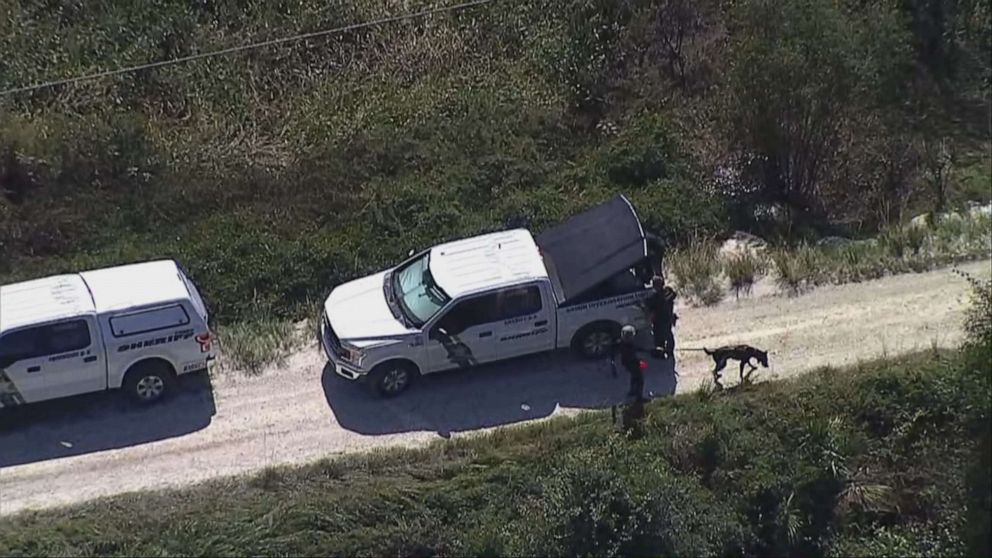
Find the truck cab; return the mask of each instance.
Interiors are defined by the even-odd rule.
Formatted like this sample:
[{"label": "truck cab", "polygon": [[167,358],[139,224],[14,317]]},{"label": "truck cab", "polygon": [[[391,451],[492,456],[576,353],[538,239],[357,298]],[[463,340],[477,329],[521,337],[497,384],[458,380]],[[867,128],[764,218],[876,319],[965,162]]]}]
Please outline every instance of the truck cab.
[{"label": "truck cab", "polygon": [[[585,358],[603,357],[623,323],[642,325],[647,323],[639,305],[649,292],[644,277],[635,271],[647,256],[642,232],[629,203],[622,197],[604,206],[612,216],[633,215],[637,230],[624,238],[624,250],[633,242],[633,250],[616,258],[616,247],[601,246],[603,237],[612,243],[608,229],[589,228],[590,218],[604,213],[602,207],[572,219],[566,229],[553,229],[544,235],[545,246],[526,229],[508,230],[445,243],[420,252],[394,268],[338,286],[327,297],[320,320],[320,342],[336,373],[348,379],[365,381],[380,395],[391,396],[402,392],[417,376],[455,369],[465,369],[486,363],[562,348],[571,348]],[[575,237],[577,233],[597,237],[598,241]],[[606,254],[607,267],[596,264]]]},{"label": "truck cab", "polygon": [[0,407],[7,407],[110,389],[123,389],[138,402],[149,403],[166,397],[178,375],[206,369],[215,352],[206,309],[197,289],[174,261],[164,260],[55,276],[0,287]]}]

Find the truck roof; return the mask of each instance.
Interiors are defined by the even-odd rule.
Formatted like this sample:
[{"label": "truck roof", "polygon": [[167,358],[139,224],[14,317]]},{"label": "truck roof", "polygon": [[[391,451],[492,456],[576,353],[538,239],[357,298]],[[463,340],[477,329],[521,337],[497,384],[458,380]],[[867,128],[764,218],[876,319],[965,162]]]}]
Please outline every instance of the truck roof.
[{"label": "truck roof", "polygon": [[95,311],[94,303],[84,281],[77,273],[53,276],[7,285],[0,286],[0,333],[27,325],[87,314]]},{"label": "truck roof", "polygon": [[190,297],[185,285],[180,276],[180,272],[175,262],[171,260],[158,260],[90,271],[79,273],[88,287],[98,313],[148,305],[182,299]]},{"label": "truck roof", "polygon": [[480,290],[503,287],[539,279],[548,279],[548,274],[537,246],[529,230],[515,229],[472,237],[435,246],[430,253],[430,271],[438,285],[450,296],[454,298]]},{"label": "truck roof", "polygon": [[182,299],[190,296],[179,274],[179,269],[173,260],[160,260],[89,271],[76,274],[57,275],[8,285],[0,286],[0,332],[31,324],[48,322],[70,317],[143,306]]}]

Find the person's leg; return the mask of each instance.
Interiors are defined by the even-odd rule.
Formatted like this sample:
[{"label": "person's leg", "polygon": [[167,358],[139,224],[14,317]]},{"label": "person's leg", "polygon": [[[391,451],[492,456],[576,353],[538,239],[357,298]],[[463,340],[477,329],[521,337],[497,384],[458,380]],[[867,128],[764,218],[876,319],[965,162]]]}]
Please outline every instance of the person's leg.
[{"label": "person's leg", "polygon": [[659,322],[654,322],[652,325],[653,346],[652,353],[654,357],[660,357],[663,355],[665,348],[665,325]]},{"label": "person's leg", "polygon": [[674,332],[670,326],[665,332],[665,351],[669,358],[674,359],[675,343]]},{"label": "person's leg", "polygon": [[643,395],[644,380],[643,373],[639,370],[627,370],[630,375],[630,388],[628,394],[631,397],[639,398]]}]

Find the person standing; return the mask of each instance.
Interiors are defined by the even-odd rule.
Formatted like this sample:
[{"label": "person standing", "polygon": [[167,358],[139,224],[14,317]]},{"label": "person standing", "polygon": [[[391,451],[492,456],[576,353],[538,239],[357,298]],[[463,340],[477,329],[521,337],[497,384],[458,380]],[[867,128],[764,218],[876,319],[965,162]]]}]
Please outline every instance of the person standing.
[{"label": "person standing", "polygon": [[664,243],[660,237],[650,232],[645,232],[644,235],[646,246],[647,257],[636,266],[636,276],[645,284],[650,282],[653,276],[661,276],[665,251],[665,247]]},{"label": "person standing", "polygon": [[677,317],[674,312],[674,301],[677,296],[674,289],[666,285],[663,276],[656,275],[652,280],[653,293],[647,298],[644,305],[650,319],[654,344],[653,354],[657,357],[668,358],[674,358],[675,343],[673,330]]},{"label": "person standing", "polygon": [[621,328],[620,337],[613,345],[611,355],[611,363],[615,368],[615,360],[619,355],[621,365],[630,375],[630,387],[628,395],[638,401],[647,401],[643,394],[645,382],[641,359],[637,355],[639,350],[635,343],[636,329],[631,325],[626,325]]}]

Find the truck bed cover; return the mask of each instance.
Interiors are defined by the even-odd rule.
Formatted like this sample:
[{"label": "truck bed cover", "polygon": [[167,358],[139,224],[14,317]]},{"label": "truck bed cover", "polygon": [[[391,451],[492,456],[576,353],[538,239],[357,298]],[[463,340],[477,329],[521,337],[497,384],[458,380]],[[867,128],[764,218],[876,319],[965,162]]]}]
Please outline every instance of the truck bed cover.
[{"label": "truck bed cover", "polygon": [[541,233],[536,239],[543,256],[554,288],[561,304],[567,304],[624,270],[636,265],[647,257],[647,248],[643,229],[634,209],[626,197],[619,195],[610,200],[574,216],[562,223]]}]

